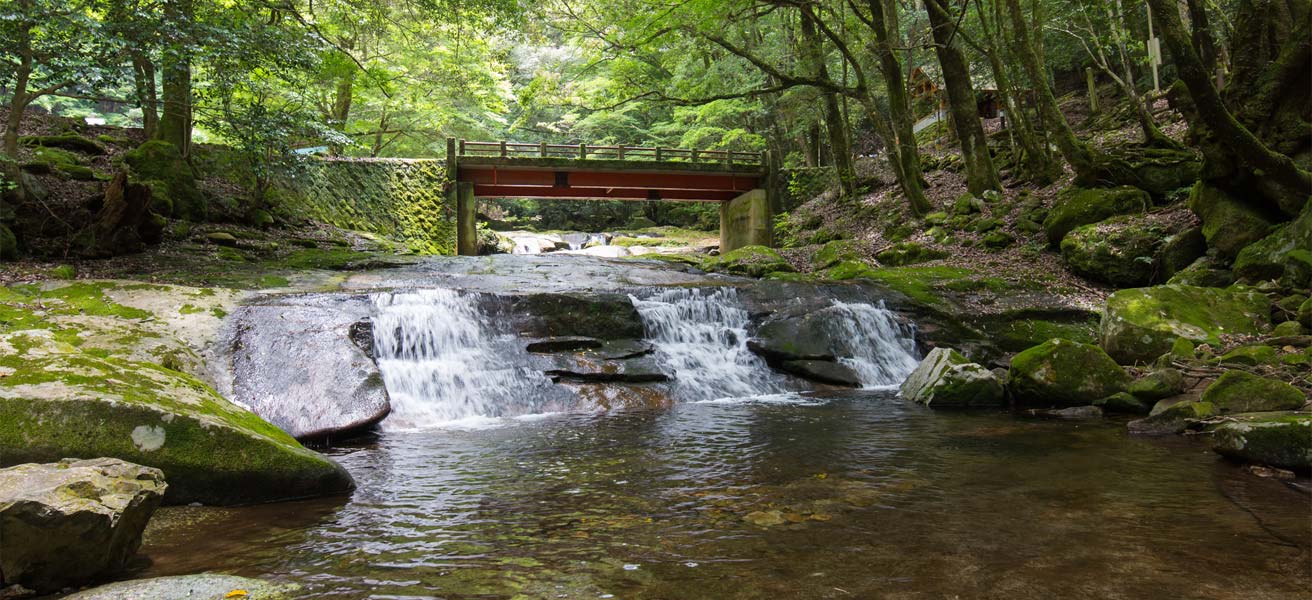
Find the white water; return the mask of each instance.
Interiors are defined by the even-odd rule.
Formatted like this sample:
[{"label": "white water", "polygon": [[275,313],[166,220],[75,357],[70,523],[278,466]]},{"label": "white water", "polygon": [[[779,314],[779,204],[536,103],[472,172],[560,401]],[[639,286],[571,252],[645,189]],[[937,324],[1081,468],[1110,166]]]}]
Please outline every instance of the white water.
[{"label": "white water", "polygon": [[[514,333],[498,331],[479,307],[478,298],[442,288],[374,295],[374,333],[377,361],[391,399],[392,411],[384,426],[397,430],[431,427],[480,428],[568,406],[575,393],[557,384],[536,368],[522,341]],[[751,399],[758,401],[805,401],[792,393],[805,388],[777,373],[747,347],[749,316],[733,288],[689,289],[666,289],[646,298],[631,297],[662,367],[673,375],[672,392],[676,400],[697,402]],[[894,313],[879,305],[835,302],[827,311],[835,313],[826,321],[839,361],[856,371],[864,388],[896,386],[917,367],[912,328],[899,322]]]},{"label": "white water", "polygon": [[528,367],[528,356],[514,335],[500,333],[492,329],[473,298],[446,289],[428,289],[401,293],[382,293],[375,295],[374,335],[379,367],[391,399],[392,413],[383,423],[389,428],[408,429],[434,426],[479,417],[505,417],[539,412],[550,398],[559,394],[551,380],[541,372]]},{"label": "white water", "polygon": [[840,318],[828,321],[832,338],[841,346],[835,349],[841,362],[856,371],[864,388],[882,388],[900,385],[915,370],[919,362],[915,355],[914,328],[900,322],[894,312],[886,309],[881,300],[877,306],[864,303],[847,303],[835,301],[833,306]]},{"label": "white water", "polygon": [[715,289],[693,289],[677,288],[662,291],[646,299],[630,296],[643,321],[648,339],[655,345],[658,358],[663,365],[674,372],[676,395],[680,400],[702,400],[772,394],[787,391],[782,378],[773,372],[763,360],[747,348],[749,315],[739,301],[735,290],[727,288]]}]

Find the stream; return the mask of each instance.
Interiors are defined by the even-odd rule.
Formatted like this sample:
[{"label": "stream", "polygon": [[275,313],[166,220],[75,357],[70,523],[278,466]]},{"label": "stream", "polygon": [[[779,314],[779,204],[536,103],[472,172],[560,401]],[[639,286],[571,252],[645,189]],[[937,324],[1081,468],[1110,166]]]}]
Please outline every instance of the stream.
[{"label": "stream", "polygon": [[[1074,423],[1021,419],[1003,411],[937,412],[899,400],[895,386],[917,366],[916,327],[859,290],[827,301],[837,361],[859,375],[861,390],[812,385],[772,369],[747,346],[755,304],[749,288],[640,261],[621,270],[600,259],[511,257],[495,260],[434,261],[391,272],[358,275],[349,284],[372,300],[376,357],[394,409],[375,434],[323,450],[349,469],[359,487],[350,500],[328,499],[239,508],[171,507],[158,511],[141,550],[152,562],[133,575],[144,577],[217,571],[298,583],[305,597],[324,598],[1005,598],[1294,598],[1310,585],[1308,498],[1276,481],[1251,477],[1190,438],[1132,438],[1118,419]],[[662,403],[603,411],[579,409],[579,386],[562,385],[544,373],[509,322],[489,312],[482,291],[566,290],[627,293],[646,333],[643,359],[671,377],[629,386],[662,397]]]}]

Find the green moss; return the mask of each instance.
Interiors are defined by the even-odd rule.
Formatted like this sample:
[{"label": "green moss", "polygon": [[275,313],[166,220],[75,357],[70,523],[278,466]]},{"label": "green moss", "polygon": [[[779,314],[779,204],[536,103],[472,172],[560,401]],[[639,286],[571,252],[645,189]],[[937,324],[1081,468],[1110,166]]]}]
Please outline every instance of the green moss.
[{"label": "green moss", "polygon": [[179,313],[185,315],[196,314],[201,313],[206,311],[203,308],[197,307],[191,304],[185,304],[179,309]]},{"label": "green moss", "polygon": [[1282,381],[1261,377],[1243,371],[1233,370],[1227,372],[1207,387],[1202,396],[1203,401],[1213,403],[1221,413],[1241,413],[1300,409],[1308,400],[1299,389]]},{"label": "green moss", "polygon": [[946,257],[947,253],[943,250],[912,242],[900,242],[878,253],[876,257],[880,263],[890,266],[901,266],[933,260]]},{"label": "green moss", "polygon": [[124,154],[124,161],[131,169],[134,179],[146,182],[155,181],[162,182],[167,189],[167,195],[171,200],[172,213],[175,217],[193,221],[203,221],[208,211],[204,196],[197,186],[191,167],[183,158],[177,147],[167,142],[156,140],[152,140]]},{"label": "green moss", "polygon": [[229,314],[225,310],[217,306],[210,309],[210,313],[217,318],[223,319]]},{"label": "green moss", "polygon": [[1312,415],[1296,414],[1265,417],[1244,421],[1224,423],[1213,430],[1213,449],[1220,454],[1237,459],[1305,472],[1312,470]]},{"label": "green moss", "polygon": [[703,266],[707,270],[754,277],[760,277],[773,272],[791,272],[796,270],[776,250],[763,246],[747,246],[732,251],[714,259],[707,260]]},{"label": "green moss", "polygon": [[29,146],[37,146],[46,149],[52,149],[59,148],[76,151],[86,154],[101,155],[106,152],[104,146],[93,140],[71,133],[58,135],[40,136],[20,136],[20,143]]},{"label": "green moss", "polygon": [[1151,199],[1147,193],[1140,189],[1128,186],[1113,188],[1096,188],[1090,189],[1073,187],[1063,190],[1060,194],[1056,205],[1042,222],[1049,242],[1053,246],[1058,246],[1066,234],[1078,227],[1098,222],[1114,216],[1145,211],[1151,204]]},{"label": "green moss", "polygon": [[1091,404],[1095,401],[1126,390],[1130,380],[1129,375],[1099,347],[1061,339],[1053,339],[1017,354],[1012,360],[1008,373],[1007,385],[1018,404],[1032,406],[1074,406]]},{"label": "green moss", "polygon": [[5,225],[0,222],[0,260],[11,260],[17,258],[18,252],[17,239],[10,229]]},{"label": "green moss", "polygon": [[1272,223],[1249,203],[1238,200],[1216,187],[1200,181],[1194,186],[1189,198],[1189,207],[1203,222],[1203,233],[1209,246],[1215,249],[1224,257],[1233,258],[1246,246],[1266,236],[1271,227]]},{"label": "green moss", "polygon": [[1063,339],[1086,344],[1096,342],[1096,322],[1072,323],[1041,319],[1009,319],[1001,327],[988,327],[987,331],[998,346],[1005,351],[1016,352],[1030,348],[1051,339]]},{"label": "green moss", "polygon": [[53,279],[62,280],[71,280],[76,279],[77,272],[75,267],[71,265],[61,265],[51,269],[48,273],[48,276]]},{"label": "green moss", "polygon": [[824,272],[824,277],[830,280],[837,281],[844,281],[856,279],[877,279],[876,270],[871,267],[862,261],[852,260],[845,260],[831,267]]},{"label": "green moss", "polygon": [[1260,344],[1254,344],[1236,348],[1224,354],[1219,358],[1222,364],[1254,366],[1264,364],[1275,363],[1278,359],[1279,352],[1276,348]]},{"label": "green moss", "polygon": [[1261,334],[1269,328],[1270,302],[1264,295],[1255,292],[1173,285],[1120,290],[1109,297],[1100,327],[1102,344],[1113,357],[1125,362],[1150,361],[1170,350],[1175,338],[1185,338],[1195,343],[1221,344],[1220,336],[1224,334]]},{"label": "green moss", "polygon": [[955,282],[973,278],[976,272],[964,268],[941,266],[908,266],[904,267],[873,269],[867,268],[859,276],[877,281],[906,296],[921,303],[929,305],[937,305],[943,302],[941,294],[936,291],[937,287],[951,285]]},{"label": "green moss", "polygon": [[835,240],[824,244],[811,259],[812,268],[817,271],[831,268],[845,261],[861,261],[861,256],[856,243],[850,240]]}]

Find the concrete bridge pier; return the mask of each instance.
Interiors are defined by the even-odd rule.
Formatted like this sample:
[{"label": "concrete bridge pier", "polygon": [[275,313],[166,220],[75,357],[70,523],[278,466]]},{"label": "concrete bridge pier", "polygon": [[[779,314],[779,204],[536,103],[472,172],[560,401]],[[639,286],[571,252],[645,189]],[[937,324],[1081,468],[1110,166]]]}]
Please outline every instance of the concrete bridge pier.
[{"label": "concrete bridge pier", "polygon": [[755,189],[742,194],[734,199],[722,202],[720,208],[720,250],[722,254],[747,246],[755,245],[772,246],[772,206],[766,189]]}]

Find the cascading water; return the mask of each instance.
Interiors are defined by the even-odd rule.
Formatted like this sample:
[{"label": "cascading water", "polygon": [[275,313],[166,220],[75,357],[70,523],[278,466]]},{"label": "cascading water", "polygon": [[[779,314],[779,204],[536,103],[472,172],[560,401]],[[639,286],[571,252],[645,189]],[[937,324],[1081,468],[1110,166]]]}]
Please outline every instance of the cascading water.
[{"label": "cascading water", "polygon": [[429,426],[474,417],[502,417],[540,412],[562,393],[542,372],[528,367],[529,357],[515,336],[496,331],[479,309],[475,298],[444,289],[427,289],[408,292],[375,294],[374,335],[379,367],[391,399],[392,413],[385,422],[385,426],[404,429]]},{"label": "cascading water", "polygon": [[630,296],[645,326],[647,336],[656,346],[658,359],[674,373],[676,396],[682,400],[701,400],[777,393],[786,391],[783,379],[772,371],[763,360],[747,348],[748,313],[741,305],[734,289],[666,289],[646,299]]},{"label": "cascading water", "polygon": [[919,362],[915,356],[914,327],[900,322],[895,313],[887,309],[881,301],[877,304],[835,302],[831,308],[837,317],[826,322],[831,338],[837,342],[839,361],[854,370],[865,388],[878,388],[898,385],[915,370]]}]

